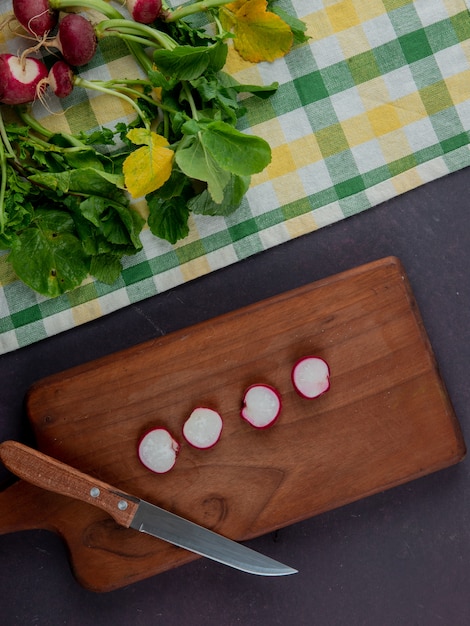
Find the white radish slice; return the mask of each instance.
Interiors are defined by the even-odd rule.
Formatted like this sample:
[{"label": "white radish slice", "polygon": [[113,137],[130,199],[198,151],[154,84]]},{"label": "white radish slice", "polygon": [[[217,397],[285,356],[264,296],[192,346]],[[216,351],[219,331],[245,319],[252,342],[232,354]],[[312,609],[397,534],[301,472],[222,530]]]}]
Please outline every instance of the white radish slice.
[{"label": "white radish slice", "polygon": [[201,449],[206,449],[215,445],[220,438],[223,426],[223,422],[219,413],[212,409],[204,407],[197,407],[192,412],[186,421],[183,426],[183,435],[187,442],[194,447]]},{"label": "white radish slice", "polygon": [[292,382],[297,392],[303,397],[309,399],[314,399],[329,390],[330,386],[330,370],[326,361],[319,357],[313,356],[306,356],[298,360],[295,364],[292,370]]},{"label": "white radish slice", "polygon": [[274,424],[281,411],[282,404],[279,392],[272,386],[265,384],[254,384],[246,389],[243,399],[243,405],[241,411],[241,417],[256,428],[266,428]]},{"label": "white radish slice", "polygon": [[168,472],[175,464],[177,455],[180,449],[180,445],[165,428],[157,427],[149,431],[141,438],[138,448],[138,456],[143,465],[152,471],[159,474]]}]

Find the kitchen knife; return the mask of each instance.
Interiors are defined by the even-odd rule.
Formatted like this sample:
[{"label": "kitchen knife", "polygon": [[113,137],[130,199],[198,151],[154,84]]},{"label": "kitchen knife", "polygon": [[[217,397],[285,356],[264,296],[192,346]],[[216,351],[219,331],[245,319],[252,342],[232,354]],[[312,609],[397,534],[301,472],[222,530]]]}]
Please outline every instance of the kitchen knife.
[{"label": "kitchen knife", "polygon": [[249,573],[266,576],[280,576],[296,573],[296,570],[168,511],[117,489],[53,458],[16,441],[6,441],[0,444],[0,458],[5,466],[18,477],[43,489],[80,500],[98,507],[113,517],[118,524],[149,534],[183,548],[229,566]]}]

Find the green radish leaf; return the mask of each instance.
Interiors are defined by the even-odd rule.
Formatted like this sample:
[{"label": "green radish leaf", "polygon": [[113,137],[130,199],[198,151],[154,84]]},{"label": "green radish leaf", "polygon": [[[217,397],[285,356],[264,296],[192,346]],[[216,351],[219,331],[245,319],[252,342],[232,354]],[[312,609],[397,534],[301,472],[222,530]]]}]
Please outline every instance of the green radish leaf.
[{"label": "green radish leaf", "polygon": [[34,174],[28,178],[32,182],[44,186],[52,190],[64,193],[77,193],[87,195],[94,195],[107,197],[111,195],[115,196],[117,189],[123,189],[123,180],[122,176],[108,173],[94,168],[85,167],[82,168],[52,173],[47,172]]},{"label": "green radish leaf", "polygon": [[268,99],[273,96],[276,92],[279,86],[277,82],[267,86],[260,85],[240,84],[232,86],[234,90],[238,93],[250,93],[256,96],[261,99]]},{"label": "green radish leaf", "polygon": [[99,155],[93,150],[84,150],[79,152],[71,152],[64,155],[64,160],[69,169],[73,170],[76,169],[86,169],[88,168],[102,172],[105,171],[105,162],[108,167],[112,166],[112,161],[103,155]]},{"label": "green radish leaf", "polygon": [[268,0],[268,4],[269,10],[279,16],[290,28],[294,36],[293,45],[298,45],[309,41],[310,37],[305,34],[307,29],[306,24],[296,17],[291,15],[281,8],[274,5],[274,3]]},{"label": "green radish leaf", "polygon": [[208,47],[209,49],[210,60],[209,67],[210,70],[215,73],[223,69],[225,65],[228,53],[228,48],[227,44],[219,40],[214,44]]},{"label": "green radish leaf", "polygon": [[197,121],[193,119],[189,119],[183,123],[181,127],[181,131],[186,135],[197,135],[201,130],[201,124],[197,122]]},{"label": "green radish leaf", "polygon": [[149,208],[148,225],[152,233],[156,236],[164,239],[173,244],[177,241],[186,237],[189,232],[188,220],[189,214],[188,201],[194,192],[191,184],[185,175],[177,170],[173,170],[169,180],[158,190],[146,196],[147,203]]},{"label": "green radish leaf", "polygon": [[25,179],[19,176],[17,172],[9,166],[5,167],[6,179],[6,187],[4,195],[3,202],[0,206],[2,228],[0,232],[0,249],[7,249],[11,247],[12,241],[17,237],[16,232],[24,229],[30,224],[34,211],[34,206],[29,195],[37,191],[32,189],[32,185]]},{"label": "green radish leaf", "polygon": [[9,258],[15,272],[22,281],[42,295],[50,297],[56,297],[80,284],[88,274],[88,260],[78,239],[73,233],[73,219],[63,212],[52,210],[37,211],[35,225],[24,230],[13,243]]},{"label": "green radish leaf", "polygon": [[221,71],[218,75],[220,84],[227,88],[230,88],[236,91],[236,93],[250,93],[262,99],[267,99],[273,96],[278,89],[279,83],[275,82],[268,85],[261,85],[245,84],[241,83],[228,73]]},{"label": "green radish leaf", "polygon": [[151,83],[153,87],[156,87],[168,90],[172,89],[178,81],[170,78],[165,77],[163,72],[153,69],[148,72],[148,76]]},{"label": "green radish leaf", "polygon": [[140,239],[140,232],[144,224],[144,220],[136,211],[111,200],[102,197],[92,196],[81,202],[79,209],[81,216],[87,219],[104,237],[108,241],[113,244],[120,246],[131,246],[136,252],[142,248],[142,243]]},{"label": "green radish leaf", "polygon": [[101,255],[112,255],[120,258],[125,255],[131,255],[136,253],[136,247],[129,242],[125,243],[116,243],[107,239],[101,230],[97,228],[85,218],[78,214],[74,215],[75,226],[78,237],[86,254],[91,257],[95,257]]},{"label": "green radish leaf", "polygon": [[122,265],[119,256],[115,254],[100,254],[92,257],[90,265],[90,274],[98,280],[106,284],[112,284],[118,280],[122,270]]},{"label": "green radish leaf", "polygon": [[198,180],[206,182],[208,186],[208,190],[213,200],[218,203],[222,202],[224,195],[224,189],[230,179],[230,173],[224,169],[220,167],[217,161],[207,149],[202,141],[201,137],[205,136],[206,132],[201,132],[200,134],[189,137],[187,141],[176,150],[175,159],[181,170],[189,177]]},{"label": "green radish leaf", "polygon": [[249,187],[250,181],[250,177],[244,177],[232,175],[229,182],[224,190],[224,197],[221,203],[215,203],[212,199],[209,193],[205,190],[197,196],[191,199],[188,204],[189,209],[196,214],[212,216],[227,216],[234,212],[239,206],[243,198]]},{"label": "green radish leaf", "polygon": [[237,96],[237,92],[233,89],[221,85],[219,81],[215,79],[208,80],[204,75],[190,82],[191,86],[196,90],[203,102],[212,108],[211,113],[206,109],[203,114],[214,119],[216,116],[224,118],[234,125],[239,117],[244,113],[244,108],[240,106]]},{"label": "green radish leaf", "polygon": [[176,79],[183,80],[190,80],[195,79],[200,76],[209,68],[216,72],[224,66],[228,49],[223,42],[219,41],[210,46],[178,46],[170,50],[161,49],[154,52],[154,61],[159,70],[165,75],[171,77],[172,81]]},{"label": "green radish leaf", "polygon": [[188,219],[189,215],[189,209],[186,201],[179,197],[174,197],[170,199],[164,200],[155,197],[148,200],[149,211],[148,224],[152,234],[167,241],[172,244],[186,237],[189,233]]},{"label": "green radish leaf", "polygon": [[89,133],[85,133],[81,131],[77,134],[77,138],[84,143],[91,146],[98,145],[115,145],[115,132],[104,127]]},{"label": "green radish leaf", "polygon": [[241,176],[249,176],[262,170],[271,162],[271,150],[269,145],[266,141],[259,137],[242,133],[224,122],[217,121],[209,123],[204,133],[201,133],[201,142],[206,150],[222,169]]}]

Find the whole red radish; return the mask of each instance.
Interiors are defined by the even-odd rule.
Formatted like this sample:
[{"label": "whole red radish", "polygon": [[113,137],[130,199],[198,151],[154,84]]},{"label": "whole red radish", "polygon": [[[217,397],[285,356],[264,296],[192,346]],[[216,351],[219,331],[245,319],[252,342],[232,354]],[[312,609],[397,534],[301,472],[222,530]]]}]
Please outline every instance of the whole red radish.
[{"label": "whole red radish", "polygon": [[183,435],[187,442],[194,447],[201,449],[206,449],[214,446],[220,438],[223,426],[223,422],[219,413],[212,409],[205,407],[198,407],[193,410],[183,426]]},{"label": "whole red radish", "polygon": [[48,80],[49,85],[55,95],[60,98],[64,98],[68,96],[72,93],[74,86],[74,73],[68,64],[64,61],[56,61],[49,71]]},{"label": "whole red radish", "polygon": [[317,397],[328,391],[330,387],[330,368],[325,360],[316,356],[306,356],[299,359],[294,365],[291,376],[294,387],[300,396],[308,399],[312,399]]},{"label": "whole red radish", "polygon": [[60,20],[57,35],[54,41],[48,44],[48,46],[53,46],[58,48],[64,59],[69,65],[78,67],[86,64],[90,62],[95,54],[97,46],[97,40],[95,32],[91,22],[79,14],[69,13]]},{"label": "whole red radish", "polygon": [[162,8],[162,0],[126,0],[127,8],[133,19],[137,22],[145,24],[149,24],[152,23],[160,16]]},{"label": "whole red radish", "polygon": [[180,445],[165,428],[158,427],[150,430],[141,438],[138,447],[138,455],[139,459],[144,466],[155,473],[165,473],[171,470],[175,463],[180,449]]},{"label": "whole red radish", "polygon": [[30,57],[21,58],[9,53],[0,54],[0,100],[3,104],[12,105],[22,104],[34,101],[40,95],[45,87],[45,80],[48,74],[47,68],[43,62]]},{"label": "whole red radish", "polygon": [[49,4],[49,0],[12,0],[12,6],[15,17],[25,30],[29,32],[39,39],[43,38],[47,34],[56,26],[58,18],[58,11],[51,9]]},{"label": "whole red radish", "polygon": [[273,425],[277,419],[281,411],[282,406],[281,395],[275,388],[267,384],[254,384],[246,389],[243,399],[243,405],[241,411],[241,417],[255,428],[266,428]]}]

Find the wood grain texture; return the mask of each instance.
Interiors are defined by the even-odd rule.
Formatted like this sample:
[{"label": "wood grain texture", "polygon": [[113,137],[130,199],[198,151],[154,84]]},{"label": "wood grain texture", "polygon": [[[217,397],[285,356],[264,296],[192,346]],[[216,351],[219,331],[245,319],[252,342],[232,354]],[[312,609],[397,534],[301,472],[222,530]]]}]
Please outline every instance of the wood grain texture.
[{"label": "wood grain texture", "polygon": [[[286,293],[40,381],[28,392],[27,407],[40,450],[97,478],[237,540],[248,539],[307,518],[459,462],[465,456],[465,445],[403,268],[397,258],[389,257]],[[96,591],[111,590],[198,558],[166,543],[123,528],[93,506],[48,494],[50,517],[36,501],[45,497],[38,489],[21,488],[21,482],[0,494],[2,516],[14,489],[25,517],[37,516],[37,527],[31,518],[28,527],[52,528],[68,543],[74,573],[83,585]],[[135,446],[146,429],[159,424],[167,427],[183,444],[174,470],[158,477],[139,464]],[[266,382],[281,390],[284,410],[273,428],[257,432],[238,416],[244,389],[254,382]],[[299,397],[292,388],[289,371],[298,357],[313,353],[324,358],[331,367],[331,390],[312,402]],[[181,437],[182,424],[196,404],[218,409],[224,420],[223,436],[213,449],[193,450]],[[0,533],[21,527],[21,510],[1,521]]]}]

